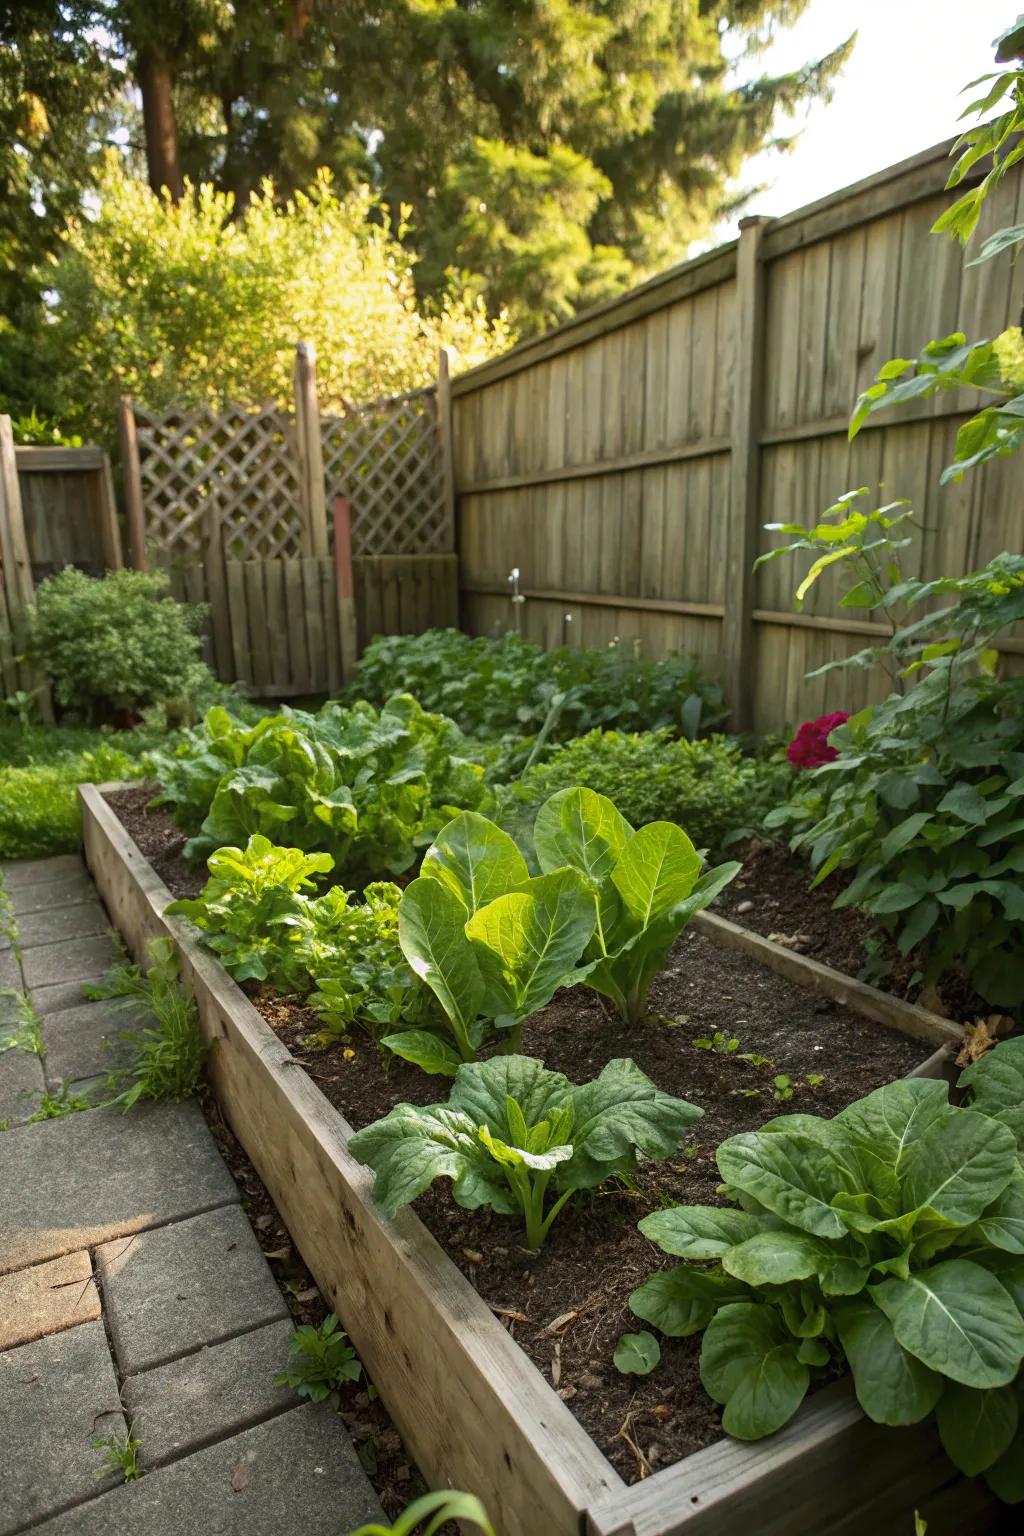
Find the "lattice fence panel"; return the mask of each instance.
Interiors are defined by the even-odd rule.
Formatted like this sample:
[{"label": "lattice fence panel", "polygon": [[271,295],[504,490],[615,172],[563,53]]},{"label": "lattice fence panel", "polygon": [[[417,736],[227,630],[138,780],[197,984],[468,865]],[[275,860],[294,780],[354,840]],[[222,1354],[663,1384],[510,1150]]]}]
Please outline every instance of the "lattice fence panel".
[{"label": "lattice fence panel", "polygon": [[347,497],[351,510],[352,550],[356,556],[440,553],[452,550],[453,532],[445,478],[436,389],[431,387],[347,411],[343,416],[321,416],[321,428],[328,507],[339,494]]},{"label": "lattice fence panel", "polygon": [[252,410],[234,404],[218,412],[206,407],[153,412],[134,406],[146,540],[159,561],[199,560],[218,526],[225,557],[238,560],[289,557],[301,554],[303,521],[300,474],[293,418],[271,405]]}]

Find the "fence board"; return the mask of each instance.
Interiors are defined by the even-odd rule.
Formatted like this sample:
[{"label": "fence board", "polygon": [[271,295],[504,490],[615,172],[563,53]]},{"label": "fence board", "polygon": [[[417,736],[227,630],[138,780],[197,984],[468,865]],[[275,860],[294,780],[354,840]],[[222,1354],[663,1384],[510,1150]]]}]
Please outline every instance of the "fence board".
[{"label": "fence board", "polygon": [[[539,643],[603,644],[613,637],[639,639],[651,654],[693,648],[711,675],[723,676],[723,653],[733,658],[728,684],[736,724],[776,731],[825,709],[858,708],[887,690],[883,676],[851,671],[806,681],[804,672],[865,645],[843,611],[835,573],[818,583],[801,616],[793,613],[796,564],[777,561],[748,578],[749,560],[775,543],[763,523],[811,521],[843,491],[866,484],[880,500],[910,497],[922,526],[906,568],[925,577],[974,569],[1000,550],[1024,548],[1024,508],[1013,463],[990,464],[958,485],[939,489],[938,478],[970,400],[948,395],[873,419],[851,446],[845,436],[855,397],[891,355],[915,355],[927,340],[957,329],[987,337],[1018,320],[1024,306],[1024,264],[998,260],[968,269],[957,245],[927,233],[951,196],[944,191],[949,145],[945,143],[783,219],[764,221],[757,265],[763,290],[763,369],[750,367],[757,336],[736,275],[742,240],[700,257],[452,381],[458,536],[464,621],[474,633],[514,627]],[[1024,171],[1013,169],[985,208],[978,238],[1024,218]],[[512,608],[505,578],[518,565],[526,604]],[[729,643],[720,613],[729,603],[738,625]],[[1021,665],[1011,644],[1006,665]],[[383,613],[385,594],[368,599]],[[756,406],[744,422],[742,402]]]}]

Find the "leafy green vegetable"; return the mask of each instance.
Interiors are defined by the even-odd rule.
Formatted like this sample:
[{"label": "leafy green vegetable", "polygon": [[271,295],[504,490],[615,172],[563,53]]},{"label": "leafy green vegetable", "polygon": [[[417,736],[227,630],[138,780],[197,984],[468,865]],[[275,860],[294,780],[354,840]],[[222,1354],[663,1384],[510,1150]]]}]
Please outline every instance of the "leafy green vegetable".
[{"label": "leafy green vegetable", "polygon": [[654,822],[634,832],[609,799],[583,787],[559,791],[539,810],[533,839],[541,869],[548,871],[569,865],[580,873],[591,892],[595,915],[594,932],[584,956],[590,966],[585,983],[609,998],[625,1020],[634,1024],[642,1016],[650,983],[665,964],[668,951],[692,916],[710,903],[741,869],[738,863],[725,864],[702,874],[700,857],[684,830],[669,822]]},{"label": "leafy green vegetable", "polygon": [[378,712],[365,703],[346,709],[333,701],[314,714],[289,709],[245,726],[222,709],[210,710],[202,727],[188,733],[172,757],[160,757],[155,764],[163,787],[156,803],[172,805],[178,822],[194,834],[186,845],[186,856],[194,858],[226,844],[239,845],[254,833],[309,851],[330,853],[337,871],[359,876],[404,872],[456,809],[486,804],[482,766],[470,760],[468,745],[451,721],[425,712],[411,697],[401,694]]},{"label": "leafy green vegetable", "polygon": [[657,1339],[647,1330],[637,1333],[625,1333],[621,1335],[613,1355],[613,1362],[617,1370],[624,1374],[647,1375],[660,1363],[661,1351]]},{"label": "leafy green vegetable", "polygon": [[[522,1214],[529,1248],[540,1247],[560,1211],[576,1192],[633,1172],[639,1153],[660,1161],[677,1150],[684,1129],[703,1113],[696,1107],[662,1093],[629,1059],[613,1060],[593,1082],[576,1087],[529,1056],[507,1055],[459,1066],[448,1102],[424,1107],[400,1103],[383,1119],[355,1134],[348,1144],[355,1158],[375,1169],[375,1196],[390,1217],[425,1191],[439,1177],[450,1178],[455,1201],[469,1210],[486,1206],[501,1214]],[[547,1205],[549,1187],[555,1198]]]},{"label": "leafy green vegetable", "polygon": [[936,1409],[943,1441],[954,1462],[970,1475],[992,1470],[994,1484],[1011,1485],[1003,1466],[1020,1424],[1017,1378],[1024,1355],[1024,1230],[1018,1227],[1017,1203],[1024,1173],[1013,1131],[997,1118],[1013,1091],[1022,1041],[998,1047],[965,1074],[977,1108],[953,1108],[944,1082],[911,1078],[882,1087],[831,1119],[791,1114],[722,1143],[716,1154],[726,1193],[740,1208],[681,1207],[652,1213],[639,1226],[660,1248],[688,1262],[652,1277],[630,1297],[635,1314],[674,1336],[705,1331],[700,1365],[705,1387],[725,1408],[725,1428],[740,1438],[755,1439],[779,1429],[799,1406],[815,1371],[845,1361],[864,1412],[879,1423],[914,1424]]}]

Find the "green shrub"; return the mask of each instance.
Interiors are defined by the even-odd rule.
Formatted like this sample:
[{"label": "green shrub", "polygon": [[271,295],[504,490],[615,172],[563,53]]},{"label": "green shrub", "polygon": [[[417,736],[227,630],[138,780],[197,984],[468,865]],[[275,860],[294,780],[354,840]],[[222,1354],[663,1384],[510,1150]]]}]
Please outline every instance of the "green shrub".
[{"label": "green shrub", "polygon": [[768,810],[786,795],[792,775],[780,752],[751,758],[723,736],[692,742],[675,738],[669,730],[634,734],[594,731],[560,748],[547,762],[529,768],[520,780],[498,791],[497,821],[527,845],[537,810],[556,791],[579,784],[612,799],[621,814],[636,827],[660,820],[681,823],[698,846],[720,848],[730,834],[757,830]]},{"label": "green shrub", "polygon": [[[0,859],[32,858],[75,851],[79,838],[79,815],[75,786],[80,783],[130,779],[144,776],[145,769],[137,754],[144,747],[144,740],[129,732],[113,734],[107,743],[95,733],[52,732],[59,741],[76,736],[97,742],[90,750],[75,752],[58,746],[51,761],[33,761],[40,740],[45,741],[49,733],[39,728],[32,728],[12,766],[3,766],[6,747],[16,733],[0,731]],[[16,760],[28,755],[28,762]],[[123,741],[129,750],[121,750]]]},{"label": "green shrub", "polygon": [[39,585],[31,631],[31,647],[50,677],[57,705],[94,723],[113,719],[132,721],[150,706],[161,706],[171,718],[188,719],[195,696],[214,681],[199,657],[202,610],[180,604],[166,595],[170,584],[165,574],[121,570],[97,579],[69,566]]},{"label": "green shrub", "polygon": [[547,652],[511,633],[495,638],[469,636],[449,628],[412,636],[378,636],[366,650],[348,694],[380,704],[397,691],[410,692],[428,709],[443,710],[469,734],[489,738],[506,734],[527,735],[540,731],[552,712],[552,738],[567,739],[598,726],[632,729],[670,728],[690,738],[706,732],[725,719],[721,689],[701,678],[696,658],[674,655],[657,662],[643,659],[638,649],[617,643],[600,650],[560,648]]}]

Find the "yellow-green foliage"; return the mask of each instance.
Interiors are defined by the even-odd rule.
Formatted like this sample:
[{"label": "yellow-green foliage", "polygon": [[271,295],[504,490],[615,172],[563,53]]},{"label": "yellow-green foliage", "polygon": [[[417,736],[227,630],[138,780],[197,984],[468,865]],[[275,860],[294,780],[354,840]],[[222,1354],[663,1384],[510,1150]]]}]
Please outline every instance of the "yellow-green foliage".
[{"label": "yellow-green foliage", "polygon": [[423,385],[436,377],[438,347],[446,345],[462,369],[511,344],[505,321],[488,319],[483,303],[452,290],[430,313],[417,306],[408,256],[380,205],[366,187],[339,198],[325,170],[310,190],[280,205],[268,182],[236,219],[233,199],[207,184],[191,188],[177,207],[110,164],[102,184],[98,214],[71,223],[52,277],[56,323],[46,332],[60,362],[62,419],[101,437],[111,433],[118,396],[125,393],[154,408],[178,400],[196,403],[288,401],[297,340],[316,344],[321,402],[337,406],[345,399],[357,402]]}]

